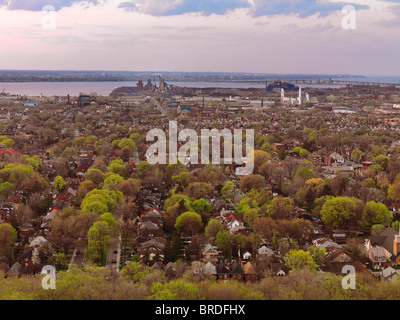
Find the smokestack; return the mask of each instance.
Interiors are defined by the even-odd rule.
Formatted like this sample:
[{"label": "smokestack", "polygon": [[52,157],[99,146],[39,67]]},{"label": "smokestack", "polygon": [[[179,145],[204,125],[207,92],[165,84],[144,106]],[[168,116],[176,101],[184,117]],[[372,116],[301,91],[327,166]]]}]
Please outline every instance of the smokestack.
[{"label": "smokestack", "polygon": [[299,104],[302,105],[302,87],[300,87],[299,90]]}]

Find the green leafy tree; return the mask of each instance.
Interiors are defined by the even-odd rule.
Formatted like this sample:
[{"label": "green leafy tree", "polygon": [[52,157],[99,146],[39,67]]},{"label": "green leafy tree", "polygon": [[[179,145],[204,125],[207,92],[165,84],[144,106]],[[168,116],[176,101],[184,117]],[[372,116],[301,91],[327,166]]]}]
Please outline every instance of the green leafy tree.
[{"label": "green leafy tree", "polygon": [[56,176],[54,180],[54,188],[59,191],[62,191],[64,188],[66,184],[66,183],[63,177],[59,176]]},{"label": "green leafy tree", "polygon": [[120,176],[125,178],[127,173],[127,171],[126,167],[121,159],[117,159],[112,161],[109,166],[109,171],[116,174],[120,175]]},{"label": "green leafy tree", "polygon": [[232,201],[234,197],[234,183],[230,181],[225,184],[225,186],[221,189],[221,193],[225,199],[230,200]]},{"label": "green leafy tree", "polygon": [[295,271],[300,270],[306,268],[314,271],[316,266],[314,260],[310,252],[309,251],[297,250],[291,250],[286,254],[286,258],[287,264],[291,269]]},{"label": "green leafy tree", "polygon": [[84,180],[89,180],[93,182],[96,186],[99,186],[104,180],[104,175],[102,171],[98,169],[95,169],[91,168],[93,169],[88,169],[88,170],[84,177],[86,179]]},{"label": "green leafy tree", "polygon": [[176,280],[164,284],[160,283],[154,283],[151,289],[151,294],[150,299],[153,300],[196,300],[200,298],[200,290],[195,284],[187,282],[183,280]]},{"label": "green leafy tree", "polygon": [[215,219],[211,219],[205,229],[205,234],[208,240],[213,242],[214,241],[216,236],[218,233],[219,232],[224,230],[224,226],[223,225],[219,220]]},{"label": "green leafy tree", "polygon": [[325,224],[334,226],[335,227],[343,227],[347,226],[348,222],[352,220],[356,215],[356,203],[354,200],[347,197],[336,197],[326,201],[321,210],[321,214],[322,220]]},{"label": "green leafy tree", "polygon": [[259,216],[258,209],[254,208],[253,209],[249,209],[244,212],[243,218],[244,222],[248,224],[250,226],[252,226],[254,222]]},{"label": "green leafy tree", "polygon": [[367,203],[366,204],[363,211],[361,223],[366,226],[375,224],[379,224],[387,226],[391,223],[392,219],[391,214],[388,208],[382,203],[378,203],[374,201],[371,201]]},{"label": "green leafy tree", "polygon": [[125,147],[129,147],[132,151],[136,151],[136,144],[132,139],[128,138],[125,138],[120,141],[119,140],[118,146],[121,150],[122,149]]},{"label": "green leafy tree", "polygon": [[88,243],[86,251],[86,257],[90,260],[99,263],[101,266],[103,263],[104,257],[107,253],[107,249],[110,243],[110,229],[107,223],[103,221],[98,221],[93,224],[90,228],[88,232],[87,239],[88,237]]},{"label": "green leafy tree", "polygon": [[190,183],[186,189],[186,193],[189,197],[190,199],[195,200],[203,198],[206,198],[211,195],[214,189],[210,184],[203,182],[192,182],[194,183]]},{"label": "green leafy tree", "polygon": [[17,237],[17,231],[13,228],[11,224],[5,223],[1,224],[0,225],[0,260],[7,262],[10,261],[11,257],[12,257],[13,251]]},{"label": "green leafy tree", "polygon": [[316,265],[321,265],[323,262],[326,255],[326,250],[325,248],[321,248],[314,246],[312,246],[307,249],[307,250],[311,255]]},{"label": "green leafy tree", "polygon": [[212,213],[213,211],[213,209],[211,205],[207,203],[208,202],[204,199],[198,199],[192,203],[192,207],[195,212],[200,213]]},{"label": "green leafy tree", "polygon": [[192,235],[199,233],[203,226],[203,224],[201,215],[195,212],[190,212],[190,211],[184,213],[177,218],[175,223],[175,227],[178,231],[182,232],[189,233]]},{"label": "green leafy tree", "polygon": [[375,224],[371,226],[371,235],[376,236],[380,235],[386,228],[384,225],[380,224]]},{"label": "green leafy tree", "polygon": [[14,194],[15,190],[15,186],[12,184],[8,182],[5,182],[0,185],[0,197],[3,199],[5,199],[9,197],[13,194]]},{"label": "green leafy tree", "polygon": [[223,231],[219,231],[216,236],[215,243],[219,250],[221,250],[223,254],[227,259],[231,258],[233,249],[232,246],[232,238],[231,234],[227,231]]}]

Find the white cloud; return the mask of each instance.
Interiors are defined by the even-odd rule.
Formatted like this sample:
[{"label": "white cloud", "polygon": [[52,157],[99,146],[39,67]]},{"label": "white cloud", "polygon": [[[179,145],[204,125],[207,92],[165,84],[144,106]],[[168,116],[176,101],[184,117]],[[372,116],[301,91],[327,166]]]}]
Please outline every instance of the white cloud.
[{"label": "white cloud", "polygon": [[[379,23],[392,19],[395,15],[390,9],[390,3],[380,9],[375,7],[357,12],[357,30],[343,30],[341,26],[342,12],[336,12],[320,18],[317,13],[303,18],[293,15],[262,16],[253,17],[249,8],[236,9],[223,15],[205,16],[199,13],[185,14],[178,16],[153,16],[155,3],[148,2],[140,11],[127,11],[118,7],[121,1],[107,0],[96,6],[86,4],[78,4],[57,11],[57,30],[43,30],[41,26],[42,12],[0,10],[0,43],[4,44],[0,50],[0,69],[78,69],[200,71],[229,71],[295,73],[303,72],[316,73],[392,73],[399,69],[399,55],[400,27],[379,25]],[[164,11],[174,5],[172,0],[165,2]]]}]

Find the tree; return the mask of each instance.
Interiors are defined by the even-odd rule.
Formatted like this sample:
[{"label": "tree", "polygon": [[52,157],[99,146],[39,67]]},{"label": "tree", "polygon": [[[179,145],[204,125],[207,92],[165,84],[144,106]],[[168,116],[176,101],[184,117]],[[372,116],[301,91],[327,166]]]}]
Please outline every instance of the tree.
[{"label": "tree", "polygon": [[15,245],[15,242],[17,238],[17,231],[10,225],[12,224],[4,223],[0,225],[0,258],[1,260],[6,262],[10,261],[11,258],[13,253],[13,249]]},{"label": "tree", "polygon": [[198,213],[194,212],[185,212],[177,218],[175,223],[175,227],[178,231],[191,234],[192,235],[199,233],[203,226],[202,217]]},{"label": "tree", "polygon": [[186,189],[186,193],[189,197],[190,199],[195,200],[202,198],[206,198],[210,196],[212,193],[214,189],[210,184],[203,182],[192,182],[194,183],[190,183]]},{"label": "tree", "polygon": [[258,210],[257,208],[251,208],[253,209],[248,209],[244,211],[243,217],[243,221],[249,225],[250,226],[252,226],[255,220],[259,217]]},{"label": "tree", "polygon": [[267,215],[272,218],[275,219],[282,219],[291,218],[293,213],[294,207],[293,201],[289,198],[287,197],[283,198],[281,197],[277,197],[272,200],[270,205],[268,205],[267,210]]},{"label": "tree", "polygon": [[124,205],[123,204],[121,212],[122,218],[125,221],[132,220],[136,218],[137,217],[138,209],[137,205],[134,203],[129,203]]},{"label": "tree", "polygon": [[136,145],[134,141],[132,139],[128,138],[125,138],[120,141],[119,140],[118,146],[121,150],[122,149],[126,147],[127,147],[133,151],[136,151]]},{"label": "tree", "polygon": [[183,280],[176,280],[164,284],[158,283],[154,283],[151,289],[152,297],[151,295],[150,299],[155,300],[195,300],[199,299],[200,293],[199,288],[194,284],[186,282]]},{"label": "tree", "polygon": [[145,161],[142,161],[137,164],[137,170],[140,176],[143,176],[150,172],[153,166],[149,163]]},{"label": "tree", "polygon": [[265,187],[266,183],[264,177],[259,174],[250,174],[252,175],[247,175],[242,178],[240,182],[240,188],[243,192],[247,192],[253,189],[259,190]]},{"label": "tree", "polygon": [[223,231],[224,227],[220,220],[215,219],[211,219],[205,229],[205,234],[206,236],[209,241],[214,242],[215,238],[218,233],[218,232]]},{"label": "tree", "polygon": [[53,183],[55,189],[59,191],[63,191],[61,190],[65,187],[66,183],[63,178],[64,177],[58,176],[56,176]]},{"label": "tree", "polygon": [[88,212],[92,212],[96,213],[100,215],[109,212],[113,212],[117,204],[121,204],[123,198],[123,194],[121,192],[112,190],[100,190],[94,189],[87,194],[82,202],[81,207],[82,211],[87,213]]},{"label": "tree", "polygon": [[286,254],[286,258],[287,264],[292,270],[297,271],[306,268],[311,270],[315,270],[315,263],[311,254],[309,251],[297,250],[292,250]]},{"label": "tree", "polygon": [[395,181],[395,183],[394,184],[389,186],[388,193],[389,198],[390,198],[396,201],[400,201],[400,181]]},{"label": "tree", "polygon": [[390,224],[392,220],[391,214],[388,208],[382,203],[378,203],[374,201],[371,201],[367,203],[366,204],[363,211],[361,223],[365,226],[367,226],[375,224],[380,224],[386,226],[390,225]]},{"label": "tree", "polygon": [[360,163],[364,154],[361,150],[353,150],[351,154],[351,160],[357,163]]},{"label": "tree", "polygon": [[39,252],[38,248],[34,248],[32,253],[32,257],[31,259],[32,263],[35,267],[36,270],[37,266],[41,263],[41,260],[39,256]]},{"label": "tree", "polygon": [[109,165],[109,172],[111,172],[120,175],[120,176],[125,178],[127,173],[127,169],[123,162],[123,160],[119,159],[115,160],[113,160]]},{"label": "tree", "polygon": [[356,215],[356,204],[354,200],[347,197],[336,197],[326,201],[321,210],[321,214],[322,220],[325,224],[334,226],[335,227],[343,227],[348,226],[348,222],[350,222]]},{"label": "tree", "polygon": [[93,224],[90,228],[88,232],[87,239],[88,237],[88,243],[86,253],[88,259],[95,262],[99,263],[101,266],[103,263],[103,258],[107,253],[106,251],[110,243],[110,229],[107,223],[102,221],[98,221]]},{"label": "tree", "polygon": [[268,241],[271,241],[273,236],[276,229],[276,227],[277,221],[271,218],[264,217],[260,217],[254,221],[252,228],[259,234]]},{"label": "tree", "polygon": [[47,237],[52,246],[59,252],[69,254],[69,250],[76,245],[76,242],[80,235],[79,232],[79,227],[78,220],[76,216],[70,216],[66,217],[56,216],[53,220],[51,225],[51,229],[49,232]]},{"label": "tree", "polygon": [[326,249],[317,247],[316,246],[312,246],[307,249],[307,250],[311,255],[316,265],[320,265],[323,263],[326,253]]},{"label": "tree", "polygon": [[219,231],[216,236],[215,243],[219,250],[221,250],[223,254],[227,259],[231,258],[232,254],[232,238],[231,234],[227,231]]},{"label": "tree", "polygon": [[104,174],[98,169],[88,169],[88,170],[84,177],[86,179],[84,180],[89,180],[93,182],[96,185],[94,186],[99,186],[104,180]]},{"label": "tree", "polygon": [[300,177],[304,179],[304,180],[308,180],[311,179],[314,174],[314,171],[310,168],[306,167],[302,167],[296,172],[295,177]]},{"label": "tree", "polygon": [[87,193],[95,189],[95,184],[90,180],[85,180],[87,181],[83,181],[78,188],[77,193],[78,200],[79,199],[84,199]]},{"label": "tree", "polygon": [[121,191],[122,192],[127,203],[131,202],[135,200],[140,189],[140,183],[137,181],[133,179],[128,179],[120,184],[119,187],[119,191]]},{"label": "tree", "polygon": [[207,203],[208,202],[204,199],[198,199],[192,203],[192,207],[195,212],[200,213],[212,213],[213,211],[213,209],[211,205]]},{"label": "tree", "polygon": [[234,183],[230,181],[225,184],[225,186],[221,189],[221,193],[225,199],[230,200],[232,201],[234,198]]},{"label": "tree", "polygon": [[15,186],[12,184],[8,182],[5,182],[0,185],[0,196],[2,199],[6,199],[12,195],[15,191]]},{"label": "tree", "polygon": [[377,236],[381,234],[386,228],[384,225],[380,224],[375,224],[371,226],[371,235],[373,236]]},{"label": "tree", "polygon": [[117,222],[117,221],[112,214],[108,212],[100,216],[101,220],[107,224],[111,230],[116,226]]},{"label": "tree", "polygon": [[256,250],[261,244],[262,242],[262,240],[261,236],[257,233],[251,232],[247,238],[248,242],[250,243],[252,247],[252,252],[254,256],[256,252]]},{"label": "tree", "polygon": [[124,178],[117,174],[112,173],[108,173],[105,177],[103,189],[110,190],[110,191],[113,190],[115,191],[119,189],[119,187],[125,180]]},{"label": "tree", "polygon": [[254,172],[258,172],[259,167],[265,163],[269,162],[270,158],[271,160],[271,156],[268,152],[260,150],[255,150],[250,156],[254,161]]}]

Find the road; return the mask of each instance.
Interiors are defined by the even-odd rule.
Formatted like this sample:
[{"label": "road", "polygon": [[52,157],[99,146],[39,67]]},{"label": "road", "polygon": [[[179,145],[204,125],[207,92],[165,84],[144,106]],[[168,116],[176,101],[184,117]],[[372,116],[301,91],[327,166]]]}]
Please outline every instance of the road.
[{"label": "road", "polygon": [[107,261],[106,265],[116,269],[117,272],[120,272],[119,267],[121,255],[121,244],[120,246],[121,240],[121,236],[119,236],[119,239],[115,238],[111,239],[109,248],[108,252]]},{"label": "road", "polygon": [[168,114],[167,112],[161,105],[154,97],[150,97],[150,101],[155,104],[155,105],[162,115],[167,117],[168,119]]}]

